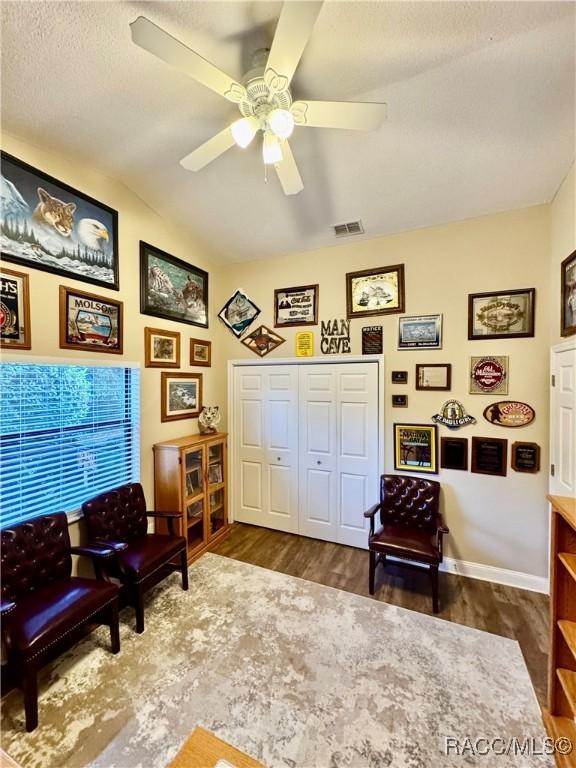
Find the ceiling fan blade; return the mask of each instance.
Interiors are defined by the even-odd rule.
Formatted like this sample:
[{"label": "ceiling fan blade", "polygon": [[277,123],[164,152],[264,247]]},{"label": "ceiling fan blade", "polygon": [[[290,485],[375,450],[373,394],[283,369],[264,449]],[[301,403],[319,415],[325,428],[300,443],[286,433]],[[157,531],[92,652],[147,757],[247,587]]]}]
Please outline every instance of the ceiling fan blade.
[{"label": "ceiling fan blade", "polygon": [[387,107],[385,103],[340,102],[322,101],[298,101],[293,103],[291,110],[296,124],[302,126],[359,130],[373,130],[379,127],[386,117]]},{"label": "ceiling fan blade", "polygon": [[237,103],[246,96],[245,87],[194,51],[143,16],[140,16],[130,24],[132,39],[135,44],[144,49],[231,101]]},{"label": "ceiling fan blade", "polygon": [[180,163],[185,169],[192,171],[199,171],[233,146],[235,142],[229,126],[228,126],[196,149],[181,160]]},{"label": "ceiling fan blade", "polygon": [[287,141],[283,141],[282,150],[283,159],[274,166],[284,192],[287,195],[293,195],[298,193],[302,190],[304,186],[293,155],[290,147]]},{"label": "ceiling fan blade", "polygon": [[322,1],[306,2],[291,0],[284,0],[265,70],[271,69],[282,78],[286,78],[284,88],[288,88],[309,38],[323,3]]}]

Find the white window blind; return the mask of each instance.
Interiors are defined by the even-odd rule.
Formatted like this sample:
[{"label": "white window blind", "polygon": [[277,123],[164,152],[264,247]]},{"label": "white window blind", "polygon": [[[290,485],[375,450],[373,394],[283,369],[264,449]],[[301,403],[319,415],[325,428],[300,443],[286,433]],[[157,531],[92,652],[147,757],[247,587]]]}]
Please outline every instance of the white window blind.
[{"label": "white window blind", "polygon": [[126,482],[138,482],[140,462],[139,429],[139,372],[138,368],[17,363],[5,362],[0,364],[0,524],[3,528],[34,516],[61,511],[70,512],[76,510],[92,496]]}]

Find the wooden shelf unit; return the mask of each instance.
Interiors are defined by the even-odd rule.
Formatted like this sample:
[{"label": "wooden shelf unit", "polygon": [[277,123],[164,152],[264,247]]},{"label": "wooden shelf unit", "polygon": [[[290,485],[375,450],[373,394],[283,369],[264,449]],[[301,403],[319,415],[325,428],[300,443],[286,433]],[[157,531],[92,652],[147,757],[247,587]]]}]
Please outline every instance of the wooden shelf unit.
[{"label": "wooden shelf unit", "polygon": [[[228,533],[227,498],[227,433],[216,433],[211,435],[194,435],[154,444],[155,492],[155,510],[160,511],[179,511],[182,516],[178,526],[180,535],[187,537],[188,563],[195,559],[224,537]],[[167,532],[167,523],[159,518],[156,522],[156,530],[161,533]]]},{"label": "wooden shelf unit", "polygon": [[[576,500],[568,497],[548,496],[552,507],[550,569],[550,648],[548,678],[548,707],[544,714],[544,720],[549,734],[555,738],[562,736],[570,738],[576,750]],[[556,758],[558,767],[572,765],[557,753]]]}]

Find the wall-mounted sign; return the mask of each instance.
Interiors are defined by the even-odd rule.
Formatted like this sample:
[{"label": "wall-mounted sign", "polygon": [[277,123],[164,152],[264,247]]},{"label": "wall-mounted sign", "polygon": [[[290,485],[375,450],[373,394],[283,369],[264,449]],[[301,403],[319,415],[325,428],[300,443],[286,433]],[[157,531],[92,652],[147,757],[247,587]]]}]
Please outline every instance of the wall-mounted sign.
[{"label": "wall-mounted sign", "polygon": [[408,371],[394,371],[394,369],[391,373],[391,379],[392,383],[397,384],[407,384],[408,380]]},{"label": "wall-mounted sign", "polygon": [[457,429],[468,424],[475,423],[476,419],[467,414],[462,404],[456,400],[448,400],[443,405],[440,412],[431,417],[434,422],[443,424],[451,429]]},{"label": "wall-mounted sign", "polygon": [[369,326],[362,328],[362,354],[383,354],[383,326]]},{"label": "wall-mounted sign", "polygon": [[295,287],[275,290],[275,327],[286,326],[292,326],[313,325],[317,324],[319,285],[314,285]]},{"label": "wall-mounted sign", "polygon": [[263,324],[261,326],[247,335],[242,339],[242,343],[250,349],[256,354],[263,357],[286,341],[286,340]]},{"label": "wall-mounted sign", "polygon": [[350,321],[342,319],[335,319],[321,322],[321,333],[322,337],[320,346],[322,354],[335,354],[350,353]]},{"label": "wall-mounted sign", "polygon": [[531,423],[535,417],[535,413],[531,406],[522,402],[510,401],[500,401],[486,407],[483,413],[484,418],[491,423],[497,425],[505,427],[520,427]]},{"label": "wall-mounted sign", "polygon": [[471,357],[470,378],[470,383],[469,392],[472,394],[508,394],[508,357],[504,356],[497,357]]},{"label": "wall-mounted sign", "polygon": [[314,333],[310,331],[304,331],[296,333],[296,356],[300,357],[309,357],[314,355]]},{"label": "wall-mounted sign", "polygon": [[392,394],[392,407],[408,407],[408,396],[403,394]]},{"label": "wall-mounted sign", "polygon": [[467,438],[441,437],[441,467],[447,469],[468,470],[468,442]]},{"label": "wall-mounted sign", "polygon": [[442,349],[442,314],[437,315],[417,316],[409,316],[399,318],[398,334],[398,349],[426,348],[433,349]]},{"label": "wall-mounted sign", "polygon": [[493,475],[506,476],[507,472],[507,440],[505,439],[478,437],[472,437],[472,453],[471,472]]},{"label": "wall-mounted sign", "polygon": [[537,443],[518,442],[512,443],[512,454],[511,463],[512,469],[518,472],[535,473],[540,470],[540,447]]}]

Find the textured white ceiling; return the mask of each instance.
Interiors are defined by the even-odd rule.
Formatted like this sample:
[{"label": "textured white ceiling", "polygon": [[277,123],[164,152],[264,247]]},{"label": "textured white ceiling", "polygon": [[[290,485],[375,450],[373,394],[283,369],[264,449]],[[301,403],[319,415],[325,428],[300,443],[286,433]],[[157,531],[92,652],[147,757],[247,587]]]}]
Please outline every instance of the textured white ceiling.
[{"label": "textured white ceiling", "polygon": [[335,244],[331,225],[361,218],[368,237],[427,226],[550,201],[574,157],[575,5],[565,2],[325,2],[292,85],[295,98],[387,101],[389,119],[374,133],[297,128],[290,142],[306,187],[295,197],[284,197],[273,169],[266,184],[259,147],[234,148],[199,173],[182,170],[178,160],[238,116],[234,106],[131,43],[128,23],[142,13],[232,75],[240,78],[254,49],[270,44],[281,2],[181,2],[2,2],[2,128],[49,149],[79,158],[122,180],[164,217],[204,239],[223,262],[261,258]]}]

